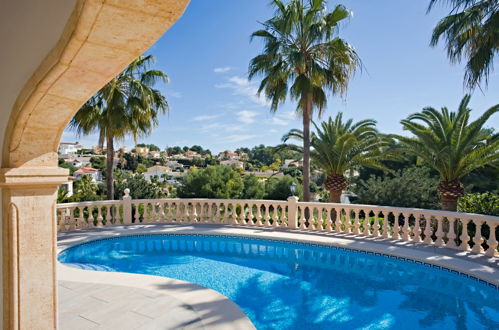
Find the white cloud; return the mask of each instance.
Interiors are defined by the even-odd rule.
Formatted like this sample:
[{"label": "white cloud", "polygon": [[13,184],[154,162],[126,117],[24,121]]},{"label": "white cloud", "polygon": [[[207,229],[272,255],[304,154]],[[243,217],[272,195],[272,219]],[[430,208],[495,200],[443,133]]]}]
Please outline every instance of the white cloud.
[{"label": "white cloud", "polygon": [[229,136],[224,139],[223,143],[227,143],[229,141],[233,143],[251,139],[252,139],[258,136],[256,135],[246,135],[243,134],[239,135],[233,135]]},{"label": "white cloud", "polygon": [[213,69],[215,70],[212,70],[216,73],[225,73],[231,70],[232,68],[228,66],[224,67],[217,67]]},{"label": "white cloud", "polygon": [[289,121],[276,117],[273,117],[271,121],[273,123],[271,124],[282,126],[287,126],[289,123]]},{"label": "white cloud", "polygon": [[219,130],[223,128],[223,125],[220,123],[211,123],[209,124],[203,125],[201,128],[202,131],[206,131]]},{"label": "white cloud", "polygon": [[167,93],[170,97],[177,98],[182,98],[182,93],[175,91],[169,91],[171,92]]},{"label": "white cloud", "polygon": [[278,112],[272,117],[271,122],[272,124],[282,126],[286,126],[290,124],[292,120],[296,119],[296,113],[293,111],[286,111],[282,112]]},{"label": "white cloud", "polygon": [[263,95],[258,96],[257,93],[258,89],[257,85],[253,82],[251,82],[247,79],[242,77],[237,76],[233,76],[229,78],[227,83],[217,84],[214,86],[217,88],[223,88],[232,89],[235,95],[239,95],[244,96],[248,98],[253,102],[261,106],[269,107],[269,103]]},{"label": "white cloud", "polygon": [[237,116],[237,120],[243,123],[248,124],[255,122],[255,118],[258,114],[259,113],[252,111],[245,110],[237,112],[238,118]]},{"label": "white cloud", "polygon": [[220,117],[220,114],[216,114],[218,115],[200,115],[193,118],[194,121],[202,121],[211,120]]}]

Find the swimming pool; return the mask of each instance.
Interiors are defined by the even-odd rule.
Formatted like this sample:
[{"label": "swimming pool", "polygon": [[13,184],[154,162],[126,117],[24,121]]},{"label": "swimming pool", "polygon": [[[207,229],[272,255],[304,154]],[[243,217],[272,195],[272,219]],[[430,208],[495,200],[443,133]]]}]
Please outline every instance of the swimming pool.
[{"label": "swimming pool", "polygon": [[86,269],[158,275],[192,282],[218,291],[237,303],[258,329],[413,329],[417,328],[434,329],[497,329],[499,322],[499,290],[495,287],[457,273],[424,264],[368,253],[307,244],[238,237],[202,235],[175,235],[168,234],[118,237],[81,244],[63,251],[59,256],[59,261],[73,267]]}]

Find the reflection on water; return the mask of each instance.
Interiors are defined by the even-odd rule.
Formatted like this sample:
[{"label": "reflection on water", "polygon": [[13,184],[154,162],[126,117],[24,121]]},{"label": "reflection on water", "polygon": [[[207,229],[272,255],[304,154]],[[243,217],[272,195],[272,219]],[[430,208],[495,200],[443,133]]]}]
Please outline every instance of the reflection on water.
[{"label": "reflection on water", "polygon": [[192,282],[219,291],[237,303],[259,329],[412,329],[416,328],[435,329],[497,329],[499,322],[499,290],[464,276],[429,266],[373,254],[291,243],[228,237],[169,235],[153,235],[109,239],[81,245],[65,251],[59,257],[60,261],[84,269],[138,273],[164,276]]}]

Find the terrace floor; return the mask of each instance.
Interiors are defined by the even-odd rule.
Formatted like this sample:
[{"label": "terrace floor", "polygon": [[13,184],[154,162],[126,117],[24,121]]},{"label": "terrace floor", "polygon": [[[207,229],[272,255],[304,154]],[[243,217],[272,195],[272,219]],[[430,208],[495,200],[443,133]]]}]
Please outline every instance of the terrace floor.
[{"label": "terrace floor", "polygon": [[[217,292],[191,283],[155,276],[81,270],[58,264],[59,288],[59,323],[61,329],[207,329],[254,329],[253,325],[236,304]],[[376,238],[362,238],[349,235],[283,230],[268,228],[248,228],[212,225],[159,225],[149,224],[133,226],[96,229],[59,233],[58,244],[59,251],[75,244],[90,240],[113,236],[155,233],[192,233],[237,235],[310,242],[380,253],[416,260],[451,269],[480,278],[499,287],[499,258],[490,258],[461,251],[407,242],[395,242],[391,240]]]}]

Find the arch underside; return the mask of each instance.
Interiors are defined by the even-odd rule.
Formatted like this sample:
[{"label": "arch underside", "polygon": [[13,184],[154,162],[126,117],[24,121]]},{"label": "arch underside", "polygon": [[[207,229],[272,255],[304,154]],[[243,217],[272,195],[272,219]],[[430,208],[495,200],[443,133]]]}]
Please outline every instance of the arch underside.
[{"label": "arch underside", "polygon": [[27,83],[16,100],[6,132],[3,153],[3,168],[32,167],[54,167],[57,163],[57,147],[64,129],[74,114],[84,102],[135,58],[148,49],[183,13],[189,0],[78,0],[59,41]]}]

